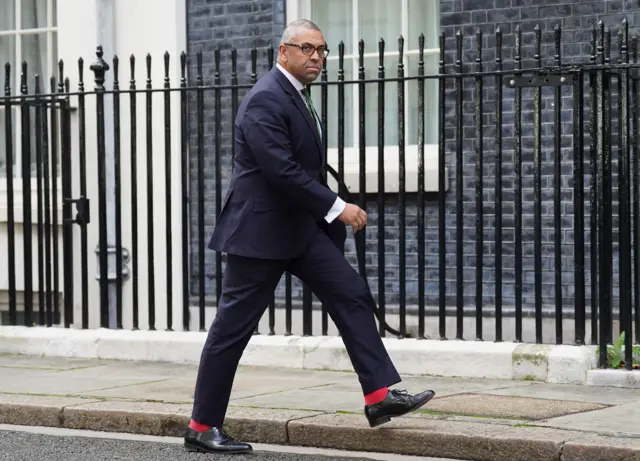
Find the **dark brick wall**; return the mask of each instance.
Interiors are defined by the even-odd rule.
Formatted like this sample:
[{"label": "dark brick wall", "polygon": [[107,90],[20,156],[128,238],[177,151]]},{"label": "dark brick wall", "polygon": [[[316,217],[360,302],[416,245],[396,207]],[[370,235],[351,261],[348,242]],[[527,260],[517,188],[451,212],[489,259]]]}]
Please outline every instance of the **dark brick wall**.
[{"label": "dark brick wall", "polygon": [[[446,35],[446,64],[454,72],[456,33],[461,30],[463,37],[463,58],[466,72],[475,70],[476,48],[476,30],[482,31],[484,70],[495,70],[495,31],[499,27],[503,35],[502,57],[505,69],[512,69],[514,65],[516,25],[521,26],[523,67],[533,67],[535,50],[534,27],[540,25],[542,41],[541,53],[543,66],[554,65],[554,28],[560,25],[562,42],[561,51],[562,62],[588,62],[591,52],[591,29],[601,20],[612,32],[612,58],[617,61],[619,45],[617,34],[624,17],[629,23],[629,38],[637,34],[640,15],[640,1],[583,1],[549,0],[543,3],[530,0],[441,0],[441,27]],[[555,305],[554,158],[554,91],[546,87],[542,92],[542,276],[542,304],[552,309]],[[569,309],[573,308],[575,288],[574,276],[573,133],[573,89],[569,86],[562,89],[561,132],[561,231],[560,236],[562,256],[561,272],[563,305]],[[464,304],[475,304],[475,247],[476,233],[475,176],[477,144],[475,140],[475,80],[465,78],[463,117],[464,282]],[[495,192],[496,163],[495,126],[496,92],[494,77],[484,80],[484,164],[483,173],[484,255],[483,288],[484,304],[490,306],[495,304]],[[505,88],[503,98],[502,228],[503,236],[503,303],[513,307],[515,298],[514,259],[515,239],[514,200],[514,123],[515,117],[514,90]],[[523,262],[523,302],[526,308],[535,304],[534,272],[533,91],[527,88],[523,93],[523,214],[522,218]],[[453,81],[448,81],[446,122],[447,138],[447,162],[454,171],[451,178],[453,186],[447,197],[447,281],[448,304],[455,304],[455,175],[456,117]],[[585,133],[585,221],[587,304],[590,298],[590,247],[589,166],[588,105],[584,110]],[[433,281],[437,280],[437,259],[435,255],[427,255],[428,265],[434,267],[427,275]],[[613,134],[617,133],[617,91],[613,88]],[[617,285],[618,273],[617,239],[614,234],[614,284]],[[617,186],[617,149],[613,151],[614,192]],[[427,225],[431,230],[437,226],[437,209]],[[590,91],[587,77],[584,93]],[[618,146],[618,137],[614,135],[613,144]]]},{"label": "dark brick wall", "polygon": [[[441,27],[446,35],[446,72],[452,72],[455,59],[455,32],[462,31],[465,71],[475,69],[475,35],[477,28],[483,32],[483,58],[486,70],[495,69],[495,30],[499,26],[503,34],[503,58],[505,69],[513,66],[516,24],[520,24],[523,34],[523,64],[530,67],[534,53],[533,28],[538,23],[542,31],[542,57],[545,65],[553,64],[553,27],[562,26],[562,61],[588,61],[590,53],[590,30],[599,19],[613,30],[612,48],[617,59],[617,30],[624,16],[630,23],[630,36],[638,32],[635,24],[640,24],[640,0],[593,1],[536,0],[441,0]],[[212,84],[214,76],[214,49],[219,46],[222,51],[222,82],[230,83],[230,48],[238,48],[238,74],[240,82],[248,83],[251,71],[250,48],[255,45],[259,51],[258,77],[266,71],[266,46],[277,43],[285,23],[284,0],[188,0],[189,22],[190,83],[195,84],[195,52],[204,51],[204,84]],[[475,305],[476,180],[475,82],[472,77],[464,80],[463,129],[463,195],[464,305]],[[483,186],[484,238],[483,305],[492,306],[495,301],[495,242],[495,84],[492,76],[484,80],[484,153]],[[553,138],[553,91],[547,88],[542,95],[542,213],[542,294],[545,307],[554,307]],[[562,217],[562,297],[566,307],[573,306],[574,285],[573,206],[572,92],[570,86],[562,90]],[[506,306],[514,306],[514,124],[514,90],[504,88],[503,107],[503,206],[503,301]],[[534,306],[533,209],[533,158],[532,91],[525,90],[523,96],[523,292],[525,308]],[[456,132],[455,91],[451,79],[448,83],[445,125],[447,162],[449,166],[451,187],[446,196],[447,305],[454,306],[456,301]],[[209,238],[215,222],[214,144],[215,138],[214,93],[208,90],[205,95],[205,240]],[[388,304],[397,304],[399,292],[398,238],[399,220],[395,198],[389,198],[386,208],[386,299]],[[438,305],[438,204],[431,199],[426,206],[426,291],[428,305]],[[407,303],[416,305],[418,288],[417,265],[417,218],[415,198],[409,197],[407,211]],[[367,268],[371,288],[377,294],[377,222],[376,203],[367,203],[370,220],[367,236]],[[222,97],[223,194],[226,190],[230,161],[231,95],[226,90]],[[192,289],[195,296],[198,286],[197,253],[197,208],[194,194],[192,220]],[[206,250],[206,293],[215,295],[215,254]],[[585,179],[587,298],[589,294],[589,175]],[[347,243],[348,259],[355,265],[354,245],[351,239]],[[192,190],[196,191],[196,161],[193,157]],[[585,172],[589,164],[588,136],[585,140]],[[191,148],[196,148],[196,126],[192,124]],[[300,286],[294,282],[294,300],[301,300]],[[277,294],[279,298],[284,296],[282,285]],[[618,264],[613,266],[617,278]]]},{"label": "dark brick wall", "polygon": [[[267,49],[272,44],[276,49],[285,23],[285,9],[283,0],[187,0],[188,24],[189,86],[197,85],[197,67],[196,54],[201,51],[203,55],[203,81],[205,86],[213,86],[216,72],[215,55],[216,49],[220,50],[220,76],[223,85],[230,85],[232,81],[232,48],[237,50],[237,76],[239,84],[250,84],[252,68],[251,61],[251,49],[257,48],[257,78],[269,70]],[[216,125],[215,120],[215,91],[204,90],[204,169],[205,235],[204,246],[208,243],[216,221],[215,172]],[[197,152],[198,141],[195,91],[191,93],[189,102],[190,106],[191,192],[191,280],[192,294],[197,296],[199,275],[198,266],[198,213]],[[231,167],[232,143],[231,131],[233,123],[232,107],[234,96],[230,90],[221,90],[221,156],[222,196],[226,193]],[[205,279],[207,295],[215,295],[215,253],[206,249]],[[239,89],[236,100],[241,101],[247,89]]]}]

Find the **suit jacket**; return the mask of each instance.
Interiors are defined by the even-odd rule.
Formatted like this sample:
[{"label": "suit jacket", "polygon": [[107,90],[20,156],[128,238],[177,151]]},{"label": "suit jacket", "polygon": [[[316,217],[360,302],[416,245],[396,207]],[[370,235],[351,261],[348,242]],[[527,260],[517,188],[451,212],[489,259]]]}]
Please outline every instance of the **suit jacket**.
[{"label": "suit jacket", "polygon": [[329,189],[321,174],[326,165],[325,150],[315,124],[301,96],[284,74],[275,67],[256,83],[240,104],[235,122],[236,134],[235,139],[236,153],[231,181],[209,245],[210,249],[230,254],[263,259],[288,259],[301,255],[319,231],[325,231],[343,253],[346,236],[345,224],[336,219],[329,225],[324,218],[336,200],[337,194]]}]

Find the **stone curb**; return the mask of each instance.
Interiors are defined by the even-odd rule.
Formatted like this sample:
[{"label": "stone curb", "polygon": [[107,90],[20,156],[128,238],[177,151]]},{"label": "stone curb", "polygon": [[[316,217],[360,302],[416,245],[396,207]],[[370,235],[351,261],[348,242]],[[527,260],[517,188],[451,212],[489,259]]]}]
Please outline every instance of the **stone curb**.
[{"label": "stone curb", "polygon": [[625,388],[640,389],[640,373],[637,369],[632,371],[621,369],[602,369],[598,370],[589,370],[587,373],[587,385]]},{"label": "stone curb", "polygon": [[[410,417],[396,419],[382,428],[370,429],[361,415],[333,414],[292,410],[271,410],[230,407],[226,428],[238,439],[254,443],[289,445],[431,457],[440,457],[479,461],[624,461],[640,460],[640,439],[609,437],[534,426],[520,427],[501,424],[474,423]],[[160,436],[181,437],[189,419],[184,413],[149,411],[122,410],[127,406],[145,403],[108,401],[65,406],[10,403],[0,403],[0,424],[51,427]],[[122,408],[104,409],[90,408],[101,403]]]},{"label": "stone curb", "polygon": [[[588,384],[586,373],[597,366],[595,346],[578,346],[523,344],[508,342],[478,342],[451,340],[447,341],[383,338],[384,343],[400,374],[407,375],[437,375],[451,377],[534,380],[551,383]],[[34,327],[5,327],[0,327],[0,353],[49,356],[185,363],[198,363],[207,333],[197,332],[133,331],[100,329],[92,330]],[[241,365],[318,370],[353,371],[341,337],[313,337],[256,335],[252,337],[241,360]]]}]

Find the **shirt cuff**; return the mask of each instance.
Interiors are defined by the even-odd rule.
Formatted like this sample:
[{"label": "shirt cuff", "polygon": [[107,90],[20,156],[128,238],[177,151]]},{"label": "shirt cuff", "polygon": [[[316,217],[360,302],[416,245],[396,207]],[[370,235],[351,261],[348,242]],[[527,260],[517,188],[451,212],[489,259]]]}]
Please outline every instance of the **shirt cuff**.
[{"label": "shirt cuff", "polygon": [[332,223],[344,210],[346,206],[346,202],[345,202],[338,196],[333,205],[327,214],[326,213],[325,219],[328,223]]}]

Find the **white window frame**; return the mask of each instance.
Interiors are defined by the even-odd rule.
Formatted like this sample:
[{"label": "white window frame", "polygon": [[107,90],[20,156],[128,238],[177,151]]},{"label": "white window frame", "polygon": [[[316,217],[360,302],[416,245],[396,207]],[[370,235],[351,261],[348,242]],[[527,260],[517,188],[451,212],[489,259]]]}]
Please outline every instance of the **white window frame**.
[{"label": "white window frame", "polygon": [[[344,182],[351,193],[359,193],[360,172],[359,147],[344,147]],[[437,143],[424,145],[425,166],[424,173],[424,191],[429,192],[438,192],[438,169],[439,147]],[[394,193],[399,192],[399,146],[388,145],[384,147],[385,163],[385,192]],[[411,193],[418,191],[418,144],[407,144],[405,146],[405,192]],[[366,155],[366,175],[365,192],[370,193],[378,193],[378,145],[369,145],[365,147]],[[311,16],[310,0],[286,0],[286,23],[303,18],[314,20]],[[352,0],[354,14],[353,35],[354,52],[360,39],[357,18],[359,3],[367,0]],[[401,32],[404,37],[408,37],[408,0],[395,0],[402,4],[402,23]],[[354,136],[359,131],[358,110],[358,91],[356,87],[352,103],[354,116],[352,118]],[[346,62],[350,60],[356,64],[352,68],[352,75],[345,78],[354,80],[358,78],[358,63],[359,54],[355,53],[343,55]],[[337,170],[338,158],[338,148],[328,148],[327,162]],[[424,56],[439,55],[440,48],[424,48]],[[403,50],[403,57],[419,56],[419,49]],[[425,117],[433,116],[437,117],[438,112],[425,107]],[[379,52],[364,52],[364,58],[378,58]],[[400,53],[396,51],[385,51],[384,57],[398,57]],[[337,190],[337,183],[330,177],[328,181],[333,190]],[[448,171],[445,171],[445,192],[449,188]],[[409,98],[405,98],[405,114],[409,114]],[[408,139],[409,124],[405,124],[405,139]],[[333,57],[329,56],[327,60],[337,60],[337,52]],[[391,38],[384,37],[387,42]]]},{"label": "white window frame", "polygon": [[[47,61],[46,75],[40,77],[41,93],[50,93],[50,76],[58,76],[58,66],[57,62],[58,50],[54,50],[54,37],[58,32],[59,21],[54,16],[54,1],[56,5],[56,13],[59,14],[60,0],[47,0],[47,26],[29,29],[22,29],[22,0],[2,0],[15,2],[15,30],[0,30],[0,37],[15,37],[15,53],[16,63],[12,63],[12,81],[11,96],[19,96],[21,87],[22,37],[30,35],[47,33],[47,55],[53,57]],[[14,176],[13,181],[14,203],[14,218],[16,223],[23,223],[23,195],[21,142],[21,120],[19,111],[15,111],[12,120],[15,135],[13,141]],[[0,223],[7,222],[8,206],[7,200],[8,186],[6,175],[6,166],[4,166],[5,171],[0,178]],[[36,223],[37,197],[37,177],[33,174],[31,184],[32,208],[32,221]],[[27,68],[28,76],[29,94],[33,94],[35,90],[33,86],[35,74]],[[4,97],[4,63],[0,63],[1,70],[0,77],[0,90]],[[61,196],[60,184],[58,184],[58,204]],[[3,123],[0,129],[4,131],[5,127]],[[60,167],[58,163],[58,177],[60,174]],[[3,144],[0,149],[6,149]],[[0,110],[5,110],[3,106]]]}]

